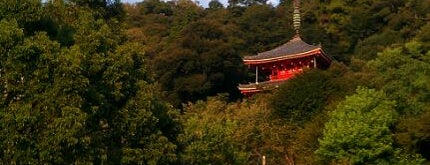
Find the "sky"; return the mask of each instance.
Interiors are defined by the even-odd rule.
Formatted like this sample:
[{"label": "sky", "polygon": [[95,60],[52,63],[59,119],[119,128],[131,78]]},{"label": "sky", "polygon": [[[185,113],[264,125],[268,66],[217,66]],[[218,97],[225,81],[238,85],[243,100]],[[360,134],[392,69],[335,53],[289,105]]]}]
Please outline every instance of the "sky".
[{"label": "sky", "polygon": [[[199,2],[203,7],[207,7],[210,0],[193,0],[195,1],[199,1]],[[144,0],[120,0],[124,3],[132,3],[141,2]],[[270,3],[274,5],[277,5],[279,2],[279,0],[268,0],[268,3]],[[224,6],[227,6],[227,1],[229,0],[219,0],[220,2],[224,4]]]}]

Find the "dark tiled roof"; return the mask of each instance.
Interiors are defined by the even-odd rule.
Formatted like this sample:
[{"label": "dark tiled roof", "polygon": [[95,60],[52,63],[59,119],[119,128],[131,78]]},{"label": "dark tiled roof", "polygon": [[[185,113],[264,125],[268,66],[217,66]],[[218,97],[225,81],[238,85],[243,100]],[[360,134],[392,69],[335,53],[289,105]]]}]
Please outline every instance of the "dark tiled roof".
[{"label": "dark tiled roof", "polygon": [[245,55],[244,60],[257,60],[273,58],[285,56],[288,56],[302,53],[317,49],[322,47],[319,45],[310,45],[301,40],[300,36],[295,36],[295,37],[286,43],[282,45],[271,50],[264,52],[256,54],[258,55],[246,56]]}]

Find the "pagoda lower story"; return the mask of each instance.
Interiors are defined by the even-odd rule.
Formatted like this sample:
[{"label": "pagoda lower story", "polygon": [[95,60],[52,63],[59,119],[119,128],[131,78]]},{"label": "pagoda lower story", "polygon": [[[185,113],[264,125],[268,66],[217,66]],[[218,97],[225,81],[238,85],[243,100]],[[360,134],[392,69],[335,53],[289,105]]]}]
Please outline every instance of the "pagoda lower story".
[{"label": "pagoda lower story", "polygon": [[255,64],[255,68],[258,73],[259,70],[262,74],[267,75],[267,76],[266,80],[271,81],[287,80],[294,76],[296,74],[300,73],[304,69],[314,67],[312,68],[316,68],[316,66],[315,59],[311,57],[303,57],[305,58],[293,59],[285,60],[281,61],[277,61],[264,64],[256,65]]}]

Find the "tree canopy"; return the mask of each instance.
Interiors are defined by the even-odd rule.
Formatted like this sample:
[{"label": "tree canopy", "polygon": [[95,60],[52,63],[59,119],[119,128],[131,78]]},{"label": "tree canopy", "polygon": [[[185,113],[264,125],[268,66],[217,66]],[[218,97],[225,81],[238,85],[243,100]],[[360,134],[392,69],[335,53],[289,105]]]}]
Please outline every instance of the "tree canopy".
[{"label": "tree canopy", "polygon": [[[79,25],[72,24],[74,45],[62,46],[58,41],[52,40],[46,31],[38,31],[26,34],[26,27],[19,24],[15,18],[2,18],[0,22],[1,46],[1,67],[0,81],[2,85],[0,98],[1,140],[0,145],[2,149],[0,153],[1,161],[6,164],[39,164],[100,163],[137,163],[162,164],[176,161],[175,152],[177,146],[173,143],[177,129],[176,123],[177,112],[172,107],[161,99],[158,86],[150,77],[144,64],[144,52],[141,44],[127,41],[120,25],[116,23],[93,17],[92,10],[82,7],[75,23]],[[46,8],[40,5],[35,8],[18,8],[20,15],[37,9],[43,12]],[[42,18],[34,18],[35,23]],[[11,6],[20,6],[20,4],[15,4]]]},{"label": "tree canopy", "polygon": [[0,164],[259,164],[340,164],[420,164],[429,162],[430,132],[430,29],[430,0],[322,0],[316,1],[302,0],[300,5],[301,17],[300,37],[308,44],[321,44],[326,54],[334,57],[335,61],[325,70],[308,69],[290,79],[276,89],[251,96],[242,96],[237,89],[237,84],[250,82],[254,76],[243,63],[242,58],[272,49],[290,40],[295,34],[293,27],[293,2],[282,0],[277,7],[264,0],[230,0],[226,6],[217,0],[210,1],[207,9],[190,0],[165,1],[147,0],[133,4],[124,4],[117,0],[2,0],[0,4]]},{"label": "tree canopy", "polygon": [[373,164],[422,164],[421,159],[411,159],[403,158],[397,154],[401,151],[396,151],[393,145],[393,140],[391,139],[389,127],[397,120],[397,114],[394,108],[396,102],[389,100],[383,92],[370,89],[358,88],[356,94],[348,97],[343,101],[339,103],[337,107],[329,116],[330,120],[325,125],[323,137],[320,141],[320,148],[315,151],[328,161],[333,161],[337,163],[344,162],[355,164],[362,164],[366,163]]}]

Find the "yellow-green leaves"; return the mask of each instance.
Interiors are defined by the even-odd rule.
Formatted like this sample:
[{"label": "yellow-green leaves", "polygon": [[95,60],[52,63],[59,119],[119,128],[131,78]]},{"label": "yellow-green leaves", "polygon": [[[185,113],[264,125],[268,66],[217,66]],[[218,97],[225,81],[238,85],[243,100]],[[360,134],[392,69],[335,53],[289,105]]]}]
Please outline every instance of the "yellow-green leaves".
[{"label": "yellow-green leaves", "polygon": [[[390,127],[397,120],[397,115],[395,109],[396,102],[391,100],[381,91],[377,91],[373,89],[362,88],[358,88],[356,94],[347,97],[344,101],[340,102],[336,109],[329,114],[330,119],[325,125],[323,137],[320,141],[320,146],[316,153],[320,155],[322,159],[331,162],[347,162],[353,164],[388,164],[397,163],[405,158],[393,145],[393,141],[391,137]],[[405,163],[412,164],[418,164],[422,159],[411,159]]]},{"label": "yellow-green leaves", "polygon": [[0,19],[16,19],[21,25],[25,23],[36,21],[42,16],[42,8],[41,1],[39,0],[3,0],[5,1],[0,1]]}]

